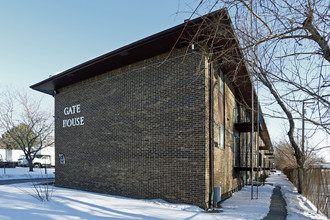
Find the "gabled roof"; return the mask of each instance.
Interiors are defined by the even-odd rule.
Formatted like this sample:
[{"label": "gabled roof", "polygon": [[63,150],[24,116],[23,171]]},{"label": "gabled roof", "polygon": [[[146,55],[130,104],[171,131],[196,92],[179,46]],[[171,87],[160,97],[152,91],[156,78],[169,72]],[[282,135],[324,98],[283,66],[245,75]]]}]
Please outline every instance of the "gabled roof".
[{"label": "gabled roof", "polygon": [[[57,90],[92,77],[97,76],[124,66],[153,57],[170,51],[175,48],[180,48],[188,46],[190,42],[186,39],[192,38],[200,29],[201,25],[207,26],[207,20],[212,20],[215,18],[222,18],[217,20],[227,29],[232,36],[227,40],[222,39],[213,44],[214,50],[222,51],[225,48],[232,48],[230,55],[238,59],[242,59],[243,55],[239,49],[239,44],[232,27],[228,12],[225,8],[178,25],[125,46],[90,60],[60,73],[31,86],[32,89],[51,95],[55,94]],[[234,83],[239,92],[242,99],[251,107],[251,103],[252,85],[248,70],[244,62],[237,62],[237,63],[224,66],[225,70],[230,74],[236,74],[233,78]],[[271,145],[269,136],[264,119],[262,125],[263,130],[261,134],[266,144]],[[255,98],[255,107],[258,103],[257,98]],[[199,37],[198,40],[206,40],[202,37]],[[204,36],[208,35],[207,29]],[[206,39],[212,41],[212,39]]]},{"label": "gabled roof", "polygon": [[[171,51],[173,47],[178,48],[187,46],[189,42],[184,37],[194,32],[199,23],[202,23],[204,17],[200,17],[185,23],[181,24],[145,38],[100,56],[76,66],[35,84],[30,87],[33,89],[53,96],[54,91],[72,84],[104,73],[139,61],[144,60],[163,53]],[[227,14],[227,10],[221,9],[206,16],[210,17],[216,14]],[[222,20],[225,22],[229,22],[229,15],[226,20]]]}]

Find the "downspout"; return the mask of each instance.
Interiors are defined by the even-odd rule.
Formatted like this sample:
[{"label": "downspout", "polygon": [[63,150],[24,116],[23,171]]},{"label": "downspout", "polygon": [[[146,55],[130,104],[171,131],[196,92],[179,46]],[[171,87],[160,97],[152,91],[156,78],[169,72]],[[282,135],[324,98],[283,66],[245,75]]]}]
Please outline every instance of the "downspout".
[{"label": "downspout", "polygon": [[214,194],[213,190],[214,186],[214,165],[213,160],[214,162],[213,142],[213,120],[214,122],[213,113],[213,80],[212,69],[212,65],[213,64],[209,63],[209,89],[209,179],[210,177],[209,182],[210,191],[209,198],[209,208],[213,208],[213,202]]}]

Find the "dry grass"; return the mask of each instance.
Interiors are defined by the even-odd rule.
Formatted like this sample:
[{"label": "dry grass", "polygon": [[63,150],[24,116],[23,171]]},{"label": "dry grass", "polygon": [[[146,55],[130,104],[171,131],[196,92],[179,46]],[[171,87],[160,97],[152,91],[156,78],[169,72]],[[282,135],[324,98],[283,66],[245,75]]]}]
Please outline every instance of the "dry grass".
[{"label": "dry grass", "polygon": [[[320,168],[316,168],[310,167],[312,168],[305,169],[304,172],[303,195],[307,198],[317,207],[317,212],[321,211],[324,214],[330,219],[330,169]],[[290,180],[294,185],[297,185],[297,169],[291,169],[284,172]]]},{"label": "dry grass", "polygon": [[50,201],[53,195],[54,189],[54,182],[50,181],[47,174],[43,175],[45,176],[41,175],[42,178],[45,178],[41,181],[35,181],[30,175],[31,186],[32,184],[31,188],[27,189],[24,189],[20,187],[16,187],[25,193],[33,197],[42,202],[45,201]]},{"label": "dry grass", "polygon": [[306,169],[304,173],[304,186],[303,193],[317,208],[319,212],[319,210],[323,213],[329,217],[330,217],[330,182],[330,169],[316,168],[309,168],[311,169]]}]

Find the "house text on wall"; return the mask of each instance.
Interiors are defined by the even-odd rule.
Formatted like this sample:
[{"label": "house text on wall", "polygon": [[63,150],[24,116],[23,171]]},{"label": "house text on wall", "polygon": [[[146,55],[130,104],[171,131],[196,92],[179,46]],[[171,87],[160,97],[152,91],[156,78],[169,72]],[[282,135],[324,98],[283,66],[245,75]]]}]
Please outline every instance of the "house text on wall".
[{"label": "house text on wall", "polygon": [[[84,125],[84,116],[80,116],[82,117],[75,117],[68,119],[64,119],[63,122],[63,128],[75,126],[79,126]],[[68,106],[70,107],[65,107],[63,111],[64,115],[70,115],[79,114],[81,112],[80,105],[81,104],[76,104],[78,105]]]}]

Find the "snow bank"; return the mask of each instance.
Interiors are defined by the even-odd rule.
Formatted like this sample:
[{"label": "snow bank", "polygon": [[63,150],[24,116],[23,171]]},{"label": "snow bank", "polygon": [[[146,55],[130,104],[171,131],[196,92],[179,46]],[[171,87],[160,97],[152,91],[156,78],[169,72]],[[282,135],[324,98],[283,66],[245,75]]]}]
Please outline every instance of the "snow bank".
[{"label": "snow bank", "polygon": [[272,184],[281,186],[281,190],[284,198],[286,200],[288,213],[287,220],[308,220],[312,219],[323,220],[328,219],[325,215],[316,213],[318,212],[315,206],[301,194],[298,193],[296,188],[288,179],[284,174],[280,173],[279,174],[271,175],[268,179],[267,177],[267,182]]}]

